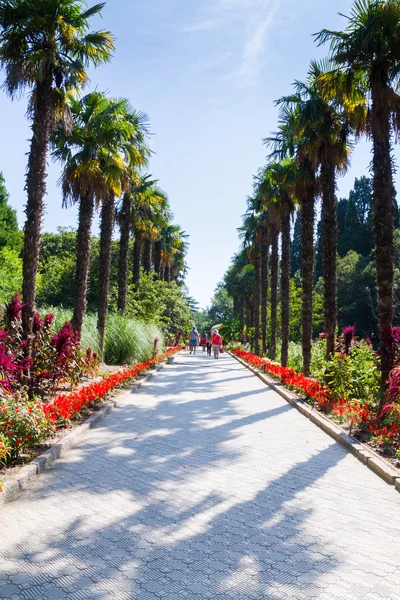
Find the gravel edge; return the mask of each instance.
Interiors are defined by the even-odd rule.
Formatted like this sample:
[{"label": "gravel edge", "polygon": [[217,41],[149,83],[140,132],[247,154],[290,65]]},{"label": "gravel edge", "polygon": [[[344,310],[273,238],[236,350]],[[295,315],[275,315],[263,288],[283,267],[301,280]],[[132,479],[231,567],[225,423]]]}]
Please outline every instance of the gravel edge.
[{"label": "gravel edge", "polygon": [[366,446],[348,434],[341,428],[333,423],[313,408],[306,402],[297,395],[286,388],[283,383],[280,383],[266,376],[235,355],[229,352],[230,356],[248,369],[295,408],[335,440],[347,448],[353,455],[387,483],[395,488],[400,493],[400,476],[397,470],[394,469],[376,454]]},{"label": "gravel edge", "polygon": [[54,445],[27,465],[21,468],[18,474],[4,483],[0,495],[0,507],[4,504],[12,501],[18,497],[22,491],[26,490],[29,486],[30,482],[40,476],[45,471],[53,466],[56,460],[60,458],[65,452],[79,442],[86,433],[106,417],[118,404],[124,397],[137,390],[144,384],[151,379],[156,372],[160,370],[167,364],[167,360],[159,363],[156,367],[152,369],[143,377],[131,385],[128,391],[122,392],[117,398],[110,401],[95,414],[90,417],[82,424],[75,428],[72,432],[68,434],[58,443]]}]

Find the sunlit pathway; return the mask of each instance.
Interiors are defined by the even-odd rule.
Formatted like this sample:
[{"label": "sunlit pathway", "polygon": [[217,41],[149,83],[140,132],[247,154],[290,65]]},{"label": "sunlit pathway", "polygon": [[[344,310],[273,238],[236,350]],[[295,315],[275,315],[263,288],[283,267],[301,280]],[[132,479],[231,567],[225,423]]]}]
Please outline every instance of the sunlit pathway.
[{"label": "sunlit pathway", "polygon": [[160,372],[142,392],[127,396],[123,404],[39,481],[38,487],[25,493],[19,500],[0,511],[0,598],[54,600],[114,599],[119,600],[244,599],[397,600],[400,596],[400,495],[286,403],[237,362],[224,354],[218,362],[201,354],[196,356],[182,355]]}]

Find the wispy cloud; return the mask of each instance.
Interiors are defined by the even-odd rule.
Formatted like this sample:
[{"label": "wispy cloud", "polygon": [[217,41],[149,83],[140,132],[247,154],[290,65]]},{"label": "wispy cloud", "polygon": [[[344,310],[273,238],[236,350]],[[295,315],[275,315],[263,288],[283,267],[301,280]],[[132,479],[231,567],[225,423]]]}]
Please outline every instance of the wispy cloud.
[{"label": "wispy cloud", "polygon": [[266,14],[261,19],[258,25],[253,32],[249,33],[245,39],[243,55],[241,64],[236,73],[249,82],[253,81],[259,73],[266,46],[268,39],[268,34],[273,24],[279,8],[282,3],[282,0],[270,0],[268,5]]},{"label": "wispy cloud", "polygon": [[220,68],[223,63],[226,70],[224,77],[228,79],[237,79],[240,85],[248,85],[254,83],[261,70],[267,47],[269,35],[273,26],[280,20],[280,12],[286,11],[289,5],[293,5],[296,0],[206,0],[191,18],[190,22],[185,23],[180,29],[181,33],[200,35],[204,44],[205,40],[209,42],[210,50],[214,54],[222,48],[221,52],[224,56],[228,53],[230,57],[230,66],[227,61],[216,61],[205,54],[202,58],[204,69]]}]

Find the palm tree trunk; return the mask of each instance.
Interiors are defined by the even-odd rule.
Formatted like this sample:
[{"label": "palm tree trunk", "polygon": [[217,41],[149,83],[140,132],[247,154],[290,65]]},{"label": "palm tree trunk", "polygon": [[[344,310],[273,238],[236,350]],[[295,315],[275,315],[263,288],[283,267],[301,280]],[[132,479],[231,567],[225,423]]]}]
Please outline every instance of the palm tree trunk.
[{"label": "palm tree trunk", "polygon": [[145,239],[144,243],[143,260],[143,264],[144,270],[148,273],[150,273],[152,264],[152,241],[148,239]]},{"label": "palm tree trunk", "polygon": [[133,260],[133,283],[136,288],[140,282],[141,266],[142,262],[143,240],[142,235],[140,231],[136,230],[134,239]]},{"label": "palm tree trunk", "polygon": [[267,349],[267,314],[268,292],[268,275],[269,247],[267,243],[263,243],[261,247],[261,318],[261,323],[262,351],[265,356]]},{"label": "palm tree trunk", "polygon": [[72,323],[78,332],[80,337],[81,335],[84,317],[86,312],[87,303],[88,280],[90,267],[91,247],[91,230],[94,211],[94,197],[92,193],[88,193],[85,197],[80,197],[79,212],[79,220],[77,236],[76,255],[76,267],[74,309]]},{"label": "palm tree trunk", "polygon": [[278,242],[279,232],[275,227],[272,232],[271,249],[271,321],[270,328],[271,332],[270,347],[270,357],[273,362],[276,358],[276,340],[277,318],[278,288],[278,268],[279,264],[278,249]]},{"label": "palm tree trunk", "polygon": [[282,216],[282,235],[281,264],[281,338],[282,342],[281,351],[281,366],[287,366],[288,360],[289,338],[290,316],[290,282],[291,260],[290,215],[288,210],[287,213]]},{"label": "palm tree trunk", "polygon": [[100,239],[100,262],[99,285],[98,316],[99,347],[101,360],[104,361],[105,332],[108,309],[111,264],[112,248],[112,237],[114,222],[114,196],[111,192],[106,201],[103,202],[101,214]]},{"label": "palm tree trunk", "polygon": [[380,338],[381,372],[382,384],[386,384],[393,365],[392,333],[391,329],[394,312],[394,259],[393,176],[390,137],[390,117],[387,98],[388,94],[387,80],[378,73],[371,86],[372,96],[373,179],[374,238],[378,294],[378,307]]},{"label": "palm tree trunk", "polygon": [[331,165],[322,165],[321,170],[322,194],[323,262],[324,284],[324,326],[327,339],[326,357],[328,361],[334,355],[337,318],[337,251],[338,239],[337,216],[337,201],[335,193],[335,167]]},{"label": "palm tree trunk", "polygon": [[161,279],[161,271],[162,249],[162,245],[160,241],[156,241],[154,245],[153,260],[154,258],[154,270],[157,276]]},{"label": "palm tree trunk", "polygon": [[253,327],[253,318],[251,304],[249,298],[246,303],[246,327],[247,331]]},{"label": "palm tree trunk", "polygon": [[314,246],[315,192],[315,179],[314,172],[311,165],[308,165],[309,175],[309,182],[302,191],[301,214],[301,233],[302,245],[301,254],[302,296],[302,341],[303,363],[303,374],[309,377],[310,373],[312,344],[313,318],[313,286],[314,264]]},{"label": "palm tree trunk", "polygon": [[123,199],[122,208],[119,216],[120,232],[119,259],[118,290],[118,310],[122,312],[126,311],[129,268],[129,251],[130,233],[131,199],[128,194],[125,194]]},{"label": "palm tree trunk", "polygon": [[261,271],[260,266],[261,263],[259,250],[257,247],[256,252],[256,256],[254,264],[255,268],[254,281],[254,319],[255,337],[254,342],[255,354],[258,355],[260,354],[260,282]]},{"label": "palm tree trunk", "polygon": [[22,292],[25,305],[23,309],[23,321],[24,333],[28,340],[27,355],[31,352],[29,339],[32,331],[35,309],[37,272],[39,262],[41,230],[44,206],[44,198],[46,191],[46,180],[47,158],[52,116],[51,82],[45,81],[35,87],[35,108],[32,129],[32,136],[28,164],[28,170],[26,180],[27,197],[26,214],[26,220],[24,229],[23,274]]},{"label": "palm tree trunk", "polygon": [[170,265],[166,265],[164,271],[164,280],[169,283],[170,283],[171,279],[171,269]]},{"label": "palm tree trunk", "polygon": [[244,299],[245,298],[241,297],[239,299],[239,329],[242,333],[244,329],[245,312],[244,309]]}]

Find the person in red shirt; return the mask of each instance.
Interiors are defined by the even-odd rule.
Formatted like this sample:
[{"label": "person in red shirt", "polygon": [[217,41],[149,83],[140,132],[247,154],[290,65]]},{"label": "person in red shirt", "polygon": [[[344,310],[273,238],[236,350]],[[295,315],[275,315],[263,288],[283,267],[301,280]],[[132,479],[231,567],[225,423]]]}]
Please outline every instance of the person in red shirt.
[{"label": "person in red shirt", "polygon": [[212,341],[212,347],[214,354],[214,358],[217,359],[219,358],[220,351],[222,344],[222,340],[221,336],[217,330],[213,330]]}]

